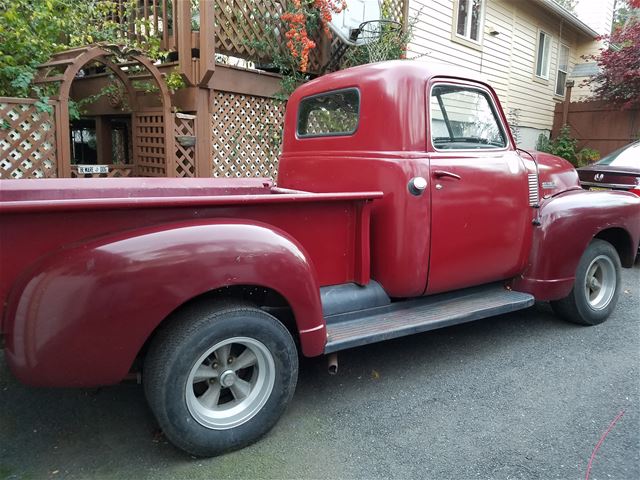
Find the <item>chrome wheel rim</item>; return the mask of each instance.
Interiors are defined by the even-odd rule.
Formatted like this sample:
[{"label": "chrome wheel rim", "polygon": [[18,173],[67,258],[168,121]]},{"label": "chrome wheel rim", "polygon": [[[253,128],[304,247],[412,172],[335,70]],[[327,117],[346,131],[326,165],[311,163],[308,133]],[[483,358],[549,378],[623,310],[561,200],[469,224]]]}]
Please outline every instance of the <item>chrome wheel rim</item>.
[{"label": "chrome wheel rim", "polygon": [[186,403],[190,413],[196,421],[207,428],[221,430],[233,428],[243,424],[256,415],[267,401],[273,389],[275,381],[275,366],[273,357],[265,345],[259,341],[248,337],[234,337],[220,342],[207,350],[194,364],[190,371],[185,390]]},{"label": "chrome wheel rim", "polygon": [[591,308],[595,310],[601,310],[607,307],[610,303],[615,293],[617,281],[615,267],[611,259],[605,255],[601,255],[592,260],[588,267],[584,285],[586,298]]}]

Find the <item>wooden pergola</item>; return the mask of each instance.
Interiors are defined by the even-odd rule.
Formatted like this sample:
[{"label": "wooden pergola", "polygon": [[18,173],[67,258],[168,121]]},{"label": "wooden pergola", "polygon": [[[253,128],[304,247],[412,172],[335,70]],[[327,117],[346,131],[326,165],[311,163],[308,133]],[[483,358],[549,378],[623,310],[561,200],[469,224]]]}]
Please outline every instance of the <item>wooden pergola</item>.
[{"label": "wooden pergola", "polygon": [[[168,164],[173,160],[174,142],[171,109],[171,102],[169,92],[158,68],[145,56],[135,51],[127,51],[113,45],[94,45],[61,52],[53,56],[51,60],[39,66],[35,84],[41,85],[57,84],[57,94],[51,98],[59,102],[59,116],[56,126],[60,158],[67,160],[58,168],[63,176],[71,176],[71,140],[69,109],[70,94],[72,85],[83,68],[91,64],[100,64],[107,68],[125,88],[131,113],[133,137],[133,167],[135,175],[164,175],[169,171],[176,171]],[[143,105],[138,99],[138,93],[134,81],[139,78],[150,79],[157,89],[161,107],[151,107]]]}]

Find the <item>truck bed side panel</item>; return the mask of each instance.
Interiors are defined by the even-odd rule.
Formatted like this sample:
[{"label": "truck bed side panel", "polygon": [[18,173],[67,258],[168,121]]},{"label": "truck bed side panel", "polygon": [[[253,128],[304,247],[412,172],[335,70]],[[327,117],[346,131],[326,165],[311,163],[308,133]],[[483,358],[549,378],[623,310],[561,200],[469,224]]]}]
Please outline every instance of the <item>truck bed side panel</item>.
[{"label": "truck bed side panel", "polygon": [[314,269],[305,250],[287,235],[268,226],[224,219],[217,223],[209,221],[191,221],[177,225],[148,228],[133,235],[129,233],[103,238],[86,244],[60,250],[46,257],[24,273],[16,284],[9,301],[6,330],[8,362],[16,377],[25,383],[49,386],[92,386],[116,383],[125,376],[142,345],[159,323],[185,301],[216,288],[236,284],[251,284],[271,288],[283,295],[290,303],[298,322],[303,350],[308,355],[319,355],[324,347],[326,335]]}]

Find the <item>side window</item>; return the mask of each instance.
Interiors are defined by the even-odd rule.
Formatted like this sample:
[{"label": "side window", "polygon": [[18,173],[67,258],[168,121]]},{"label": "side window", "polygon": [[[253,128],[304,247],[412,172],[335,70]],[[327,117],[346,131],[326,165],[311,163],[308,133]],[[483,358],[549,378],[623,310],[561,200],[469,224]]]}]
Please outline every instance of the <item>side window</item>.
[{"label": "side window", "polygon": [[538,30],[538,35],[537,50],[535,75],[540,78],[547,79],[549,78],[550,52],[551,36],[542,30]]},{"label": "side window", "polygon": [[332,136],[351,135],[356,131],[358,125],[360,101],[358,89],[346,89],[317,95],[303,99],[299,104],[297,127],[297,136],[302,137]]},{"label": "side window", "polygon": [[567,77],[569,66],[569,53],[570,55],[569,47],[563,44],[559,44],[558,61],[556,82],[555,93],[556,95],[564,97],[565,93],[565,85]]},{"label": "side window", "polygon": [[503,148],[507,146],[507,139],[490,97],[486,92],[471,87],[450,85],[437,85],[432,88],[430,101],[432,145],[439,150],[464,149],[488,149]]},{"label": "side window", "polygon": [[483,0],[458,0],[457,11],[455,17],[456,34],[471,41],[479,42],[481,38],[481,26],[482,18]]}]

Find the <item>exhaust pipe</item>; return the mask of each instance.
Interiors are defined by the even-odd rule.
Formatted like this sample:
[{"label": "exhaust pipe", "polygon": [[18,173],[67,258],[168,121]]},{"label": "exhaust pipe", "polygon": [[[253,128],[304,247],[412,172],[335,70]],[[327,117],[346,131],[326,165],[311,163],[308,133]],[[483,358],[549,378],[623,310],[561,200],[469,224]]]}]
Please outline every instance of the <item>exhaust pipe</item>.
[{"label": "exhaust pipe", "polygon": [[338,370],[338,360],[337,353],[333,353],[328,356],[328,374],[333,375],[337,374]]},{"label": "exhaust pipe", "polygon": [[122,383],[131,383],[142,384],[142,376],[141,372],[131,372],[126,375],[122,381]]}]

